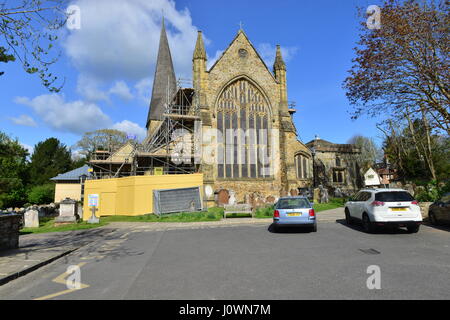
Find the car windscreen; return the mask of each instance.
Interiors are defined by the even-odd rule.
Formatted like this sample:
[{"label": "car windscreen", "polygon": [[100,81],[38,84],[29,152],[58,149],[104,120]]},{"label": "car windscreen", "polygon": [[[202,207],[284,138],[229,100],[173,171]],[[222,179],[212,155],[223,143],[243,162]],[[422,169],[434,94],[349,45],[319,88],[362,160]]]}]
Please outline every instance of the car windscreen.
[{"label": "car windscreen", "polygon": [[310,204],[308,200],[303,198],[294,198],[292,199],[281,199],[279,200],[277,205],[277,209],[289,209],[306,208],[310,208]]},{"label": "car windscreen", "polygon": [[410,194],[408,192],[398,191],[396,192],[382,192],[376,193],[375,198],[376,201],[389,202],[391,202],[413,201],[414,197]]}]

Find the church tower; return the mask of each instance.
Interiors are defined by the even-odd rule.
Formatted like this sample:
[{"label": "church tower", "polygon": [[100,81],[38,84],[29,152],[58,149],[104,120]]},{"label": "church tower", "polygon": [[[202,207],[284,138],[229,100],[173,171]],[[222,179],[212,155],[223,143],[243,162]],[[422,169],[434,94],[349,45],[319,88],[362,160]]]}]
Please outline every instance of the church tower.
[{"label": "church tower", "polygon": [[146,125],[147,131],[147,136],[150,136],[161,122],[167,101],[175,94],[177,88],[177,84],[169,45],[166,32],[164,18],[163,18],[157,59],[153,84],[152,94],[149,109]]}]

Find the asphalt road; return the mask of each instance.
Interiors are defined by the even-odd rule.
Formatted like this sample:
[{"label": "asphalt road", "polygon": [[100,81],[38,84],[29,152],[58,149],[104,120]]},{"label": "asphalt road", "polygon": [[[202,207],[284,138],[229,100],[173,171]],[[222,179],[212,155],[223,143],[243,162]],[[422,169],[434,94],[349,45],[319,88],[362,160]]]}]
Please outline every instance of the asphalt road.
[{"label": "asphalt road", "polygon": [[[416,234],[407,234],[404,230],[366,234],[358,227],[348,227],[343,220],[318,223],[318,233],[311,233],[296,229],[280,233],[273,233],[268,225],[253,225],[180,229],[160,231],[144,227],[130,227],[118,229],[100,240],[79,249],[73,253],[34,272],[0,287],[0,299],[450,299],[450,229],[425,226]],[[70,265],[80,265],[81,289],[68,290],[64,280],[70,275],[65,272]],[[366,269],[373,264],[380,268],[381,289],[368,289],[366,284],[369,276]]]}]

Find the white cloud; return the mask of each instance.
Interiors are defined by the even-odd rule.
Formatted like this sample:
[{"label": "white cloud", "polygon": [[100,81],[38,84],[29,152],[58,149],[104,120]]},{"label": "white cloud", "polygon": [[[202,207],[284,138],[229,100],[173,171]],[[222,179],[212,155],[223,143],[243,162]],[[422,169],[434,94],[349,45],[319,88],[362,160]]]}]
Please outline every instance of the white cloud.
[{"label": "white cloud", "polygon": [[99,88],[101,85],[101,81],[97,80],[94,76],[89,75],[79,74],[77,81],[77,92],[83,96],[83,97],[89,101],[105,101],[109,102],[109,98],[108,93],[104,91]]},{"label": "white cloud", "polygon": [[153,75],[158,49],[161,25],[161,13],[164,12],[168,37],[177,77],[186,78],[191,78],[191,61],[197,35],[197,28],[192,23],[190,12],[186,9],[179,10],[175,6],[175,2],[170,0],[136,0],[132,1],[114,0],[75,0],[73,4],[79,6],[81,11],[81,29],[68,31],[63,41],[63,45],[67,54],[80,73],[78,92],[90,101],[107,100],[108,92],[104,87],[111,87],[111,83],[118,81],[125,81],[137,84],[144,79]]},{"label": "white cloud", "polygon": [[153,78],[149,77],[141,80],[135,84],[134,88],[136,89],[137,93],[137,97],[148,106],[149,102],[150,102],[152,86],[153,82]]},{"label": "white cloud", "polygon": [[146,134],[146,129],[141,127],[137,124],[128,120],[123,120],[123,121],[116,123],[112,126],[112,130],[113,129],[119,130],[124,132],[128,135],[136,135],[136,136],[140,142],[141,141],[145,138]]},{"label": "white cloud", "polygon": [[[262,58],[265,62],[268,67],[270,68],[272,67],[275,60],[276,52],[276,46],[272,45],[268,43],[262,43],[257,46],[257,49]],[[281,46],[281,51],[283,59],[286,63],[290,61],[296,54],[298,50],[298,47],[285,47]]]},{"label": "white cloud", "polygon": [[209,70],[214,64],[222,55],[224,51],[222,50],[217,50],[214,57],[212,58],[208,56],[207,63],[207,69]]},{"label": "white cloud", "polygon": [[24,143],[20,143],[21,146],[27,150],[30,155],[32,155],[32,154],[34,151],[34,147],[30,145]]},{"label": "white cloud", "polygon": [[32,127],[36,127],[37,125],[33,118],[28,115],[24,114],[23,114],[18,117],[10,117],[9,119],[14,123],[18,125],[20,125]]},{"label": "white cloud", "polygon": [[26,105],[32,108],[37,115],[41,118],[43,122],[53,129],[58,131],[82,134],[85,132],[107,127],[112,123],[110,119],[96,104],[78,100],[70,102],[65,102],[63,96],[56,94],[44,94],[31,99],[24,97],[19,97],[15,99],[15,103]]},{"label": "white cloud", "polygon": [[110,94],[112,94],[116,95],[122,99],[125,100],[131,100],[133,97],[127,84],[123,81],[117,81],[114,85],[109,91]]}]

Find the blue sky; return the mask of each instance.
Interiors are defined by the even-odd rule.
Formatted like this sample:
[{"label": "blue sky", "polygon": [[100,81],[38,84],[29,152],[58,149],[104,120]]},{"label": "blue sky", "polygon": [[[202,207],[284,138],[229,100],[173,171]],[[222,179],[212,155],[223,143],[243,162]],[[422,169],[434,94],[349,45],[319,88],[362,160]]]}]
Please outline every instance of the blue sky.
[{"label": "blue sky", "polygon": [[294,119],[301,140],[308,143],[317,133],[321,138],[343,144],[356,133],[372,137],[379,143],[381,135],[375,126],[376,119],[363,118],[353,121],[348,113],[351,109],[341,85],[347,74],[354,54],[353,49],[358,38],[357,6],[366,7],[380,1],[352,0],[279,1],[243,0],[237,1],[187,0],[173,1],[163,0],[95,0],[75,0],[81,11],[81,30],[62,30],[57,49],[61,50],[61,59],[52,67],[51,72],[66,80],[61,93],[51,94],[41,84],[38,77],[26,74],[19,63],[0,64],[0,69],[6,72],[0,79],[0,130],[18,138],[24,145],[31,146],[49,137],[56,137],[69,146],[74,145],[84,132],[105,127],[119,128],[133,134],[143,136],[150,96],[159,36],[161,11],[165,15],[168,27],[168,34],[177,76],[191,79],[191,61],[197,30],[203,30],[210,65],[235,37],[241,21],[247,35],[271,69],[277,44],[281,44],[287,66],[288,90],[289,100],[297,102],[297,110]]}]

